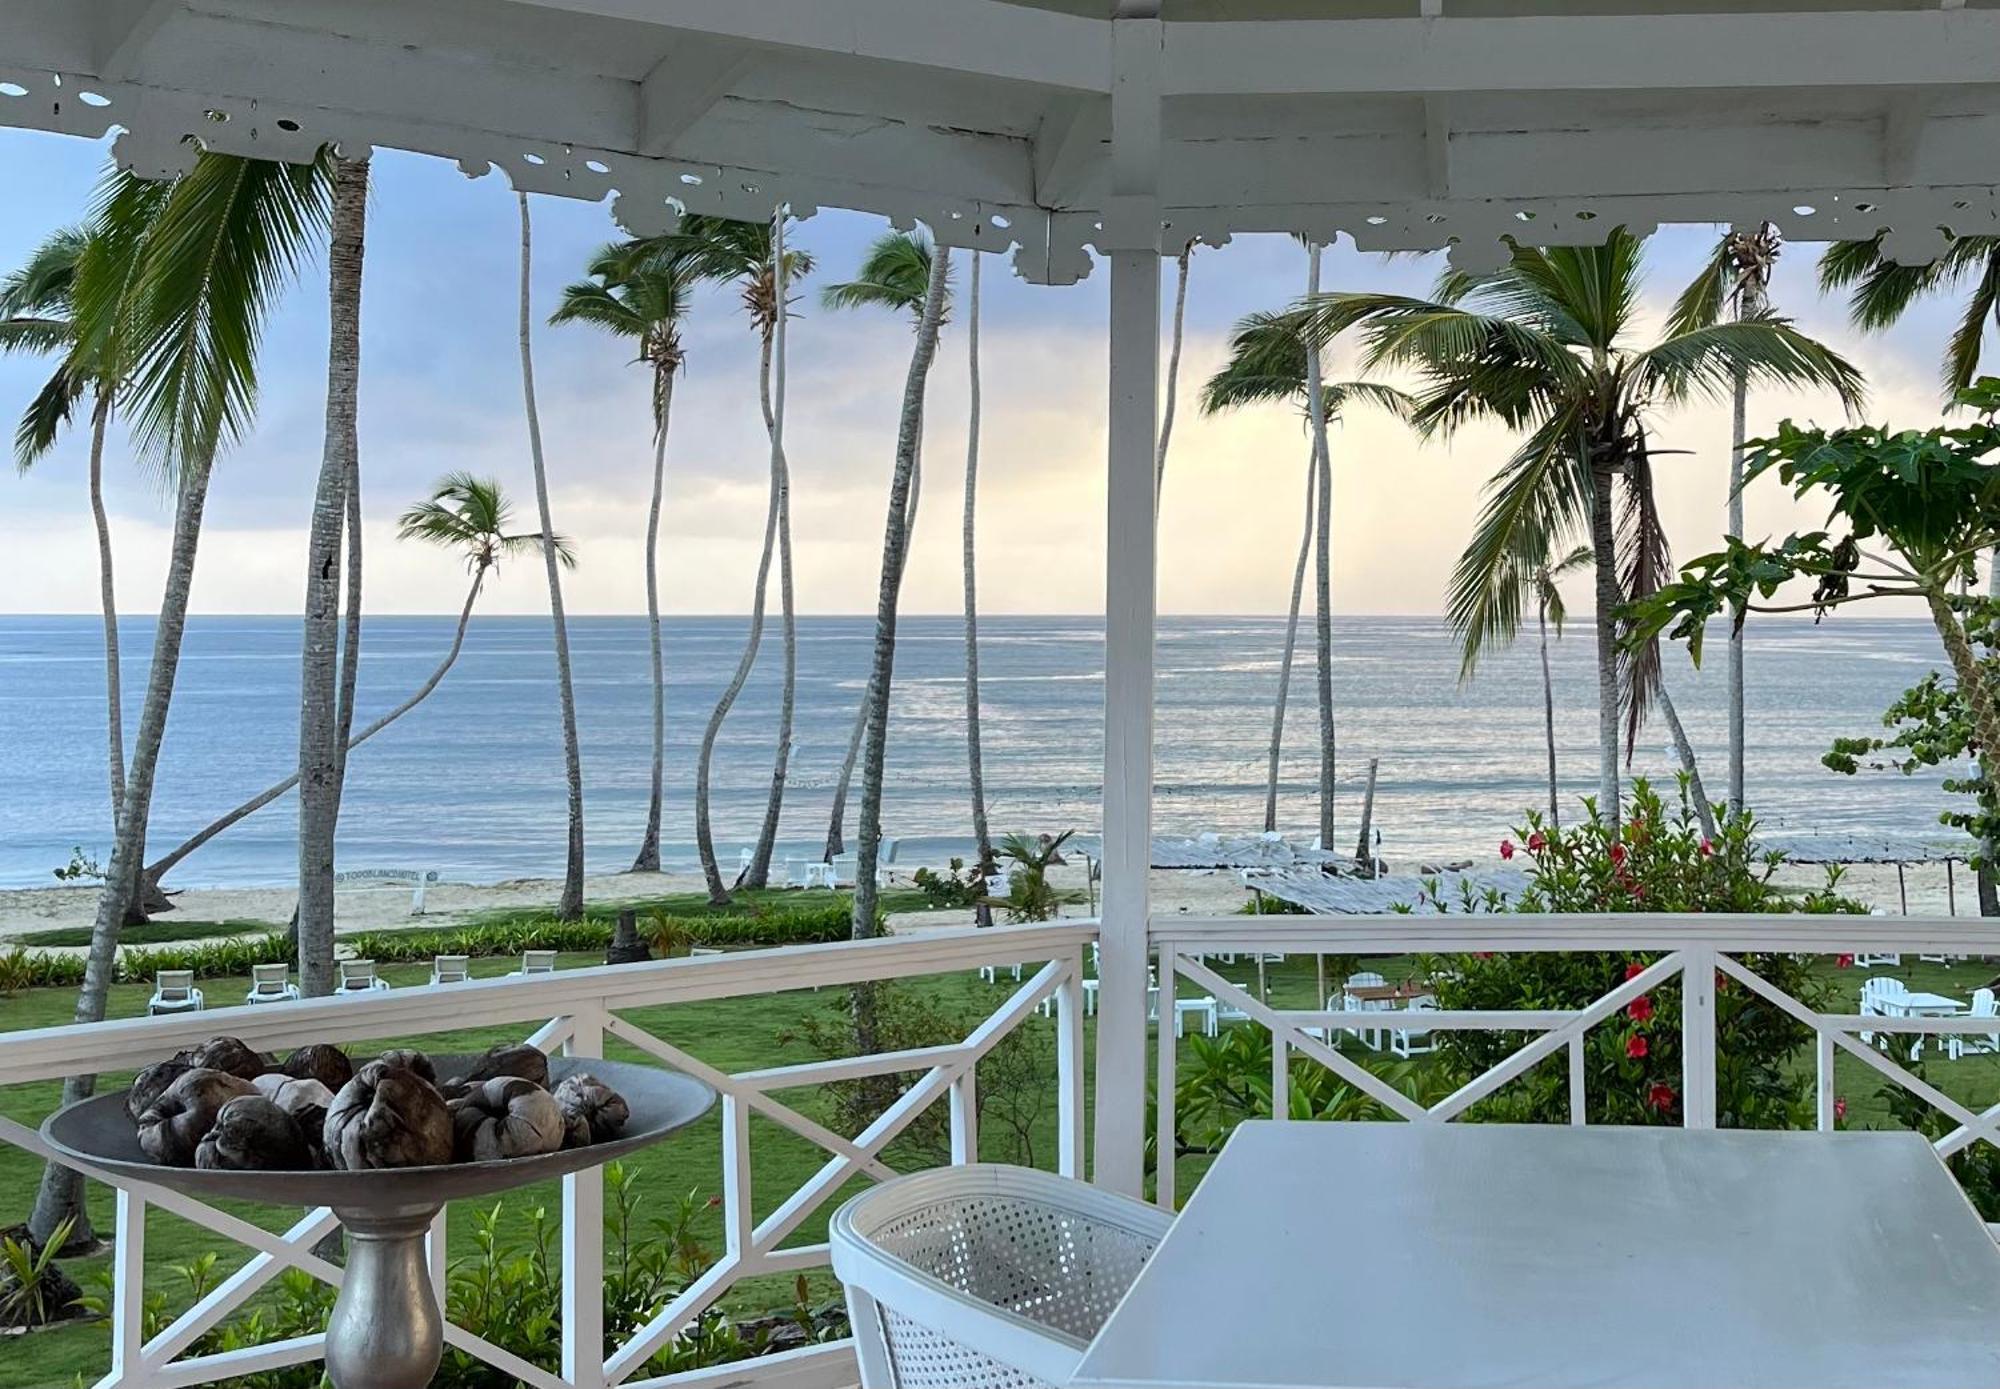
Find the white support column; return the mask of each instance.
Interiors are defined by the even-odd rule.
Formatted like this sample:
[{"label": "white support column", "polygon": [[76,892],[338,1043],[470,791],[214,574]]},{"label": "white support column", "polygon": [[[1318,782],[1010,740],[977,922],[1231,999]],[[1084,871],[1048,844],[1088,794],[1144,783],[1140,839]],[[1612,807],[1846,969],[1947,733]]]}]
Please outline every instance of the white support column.
[{"label": "white support column", "polygon": [[1095,1100],[1094,1179],[1102,1186],[1136,1196],[1142,1189],[1151,805],[1153,773],[1153,669],[1156,565],[1154,476],[1160,336],[1160,218],[1158,186],[1163,28],[1152,6],[1125,1],[1113,29],[1111,193],[1104,206],[1102,247],[1110,261],[1109,420],[1102,953]]},{"label": "white support column", "polygon": [[1686,950],[1682,976],[1683,998],[1683,1109],[1685,1126],[1692,1129],[1713,1129],[1716,1125],[1716,951],[1706,948]]},{"label": "white support column", "polygon": [[113,1296],[111,1338],[111,1368],[107,1380],[113,1383],[142,1383],[145,1377],[142,1350],[144,1342],[144,1279],[147,1208],[144,1198],[120,1186],[116,1192],[116,1240],[113,1258]]},{"label": "white support column", "polygon": [[1085,1173],[1084,1148],[1085,1099],[1084,1054],[1084,1027],[1085,997],[1082,987],[1085,951],[1079,951],[1057,996],[1058,1148],[1058,1174],[1080,1180]]},{"label": "white support column", "polygon": [[[562,1380],[575,1389],[602,1389],[606,1382],[604,1371],[604,1313],[603,1298],[604,1230],[602,1168],[592,1167],[562,1179]],[[603,1012],[595,1007],[575,1013],[563,1054],[574,1057],[601,1058],[603,1045]]]}]

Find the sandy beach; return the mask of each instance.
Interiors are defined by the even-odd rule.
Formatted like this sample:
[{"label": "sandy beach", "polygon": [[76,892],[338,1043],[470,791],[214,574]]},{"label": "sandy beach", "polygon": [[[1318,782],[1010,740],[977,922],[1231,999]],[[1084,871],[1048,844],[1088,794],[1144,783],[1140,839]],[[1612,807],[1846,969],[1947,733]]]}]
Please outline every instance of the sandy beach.
[{"label": "sandy beach", "polygon": [[[456,924],[484,910],[553,907],[561,886],[557,880],[533,878],[490,884],[436,883],[427,889],[425,914],[412,917],[410,890],[402,886],[343,885],[336,897],[337,931]],[[192,888],[174,895],[177,911],[158,918],[163,923],[233,921],[283,926],[291,915],[296,893],[290,885],[258,887]],[[0,943],[47,929],[90,927],[99,893],[93,884],[0,891]],[[1232,871],[1155,870],[1151,876],[1154,911],[1162,913],[1227,914],[1240,908],[1247,894]],[[703,890],[701,878],[693,874],[619,874],[587,878],[586,897],[595,903]],[[1841,890],[1877,909],[1899,911],[1898,873],[1893,865],[1860,865],[1847,870]],[[1943,865],[1913,865],[1905,871],[1910,912],[1922,915],[1945,915],[1952,899]],[[970,913],[928,912],[891,917],[891,925],[938,927],[971,920]],[[1789,886],[1816,886],[1824,881],[1824,869],[1801,865],[1782,869],[1776,881]],[[1961,866],[1956,872],[1956,911],[1967,916],[1977,913],[1971,873]],[[1082,893],[1082,869],[1074,866],[1053,871],[1058,885]],[[1080,901],[1065,908],[1066,915],[1083,916],[1088,908]]]}]

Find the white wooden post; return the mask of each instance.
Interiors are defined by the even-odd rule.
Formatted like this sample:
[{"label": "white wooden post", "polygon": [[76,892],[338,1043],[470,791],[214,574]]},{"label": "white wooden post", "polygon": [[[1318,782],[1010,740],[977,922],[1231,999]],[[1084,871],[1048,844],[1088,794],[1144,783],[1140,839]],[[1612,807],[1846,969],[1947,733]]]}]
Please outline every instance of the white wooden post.
[{"label": "white wooden post", "polygon": [[959,1165],[978,1162],[979,1158],[977,1131],[976,1063],[969,1064],[951,1085],[949,1097],[949,1127],[952,1164]]},{"label": "white wooden post", "polygon": [[112,1383],[143,1382],[142,1348],[144,1343],[144,1284],[146,1205],[144,1198],[121,1186],[116,1191],[116,1211],[112,1323],[111,1367],[107,1379]]},{"label": "white wooden post", "polygon": [[1570,1123],[1574,1126],[1587,1125],[1586,1060],[1585,1037],[1580,1033],[1571,1039],[1568,1050]]},{"label": "white wooden post", "polygon": [[[602,1389],[606,1382],[604,1371],[604,1314],[602,1290],[604,1225],[602,1171],[595,1166],[562,1179],[562,1379],[575,1389]],[[572,1018],[570,1034],[564,1045],[564,1055],[593,1058],[602,1056],[604,1012],[595,1006],[579,1009]]]},{"label": "white wooden post", "polygon": [[[1142,1189],[1152,763],[1155,584],[1155,459],[1160,331],[1160,227],[1157,185],[1160,139],[1160,76],[1164,30],[1157,17],[1122,17],[1145,6],[1126,3],[1113,27],[1111,194],[1104,204],[1102,248],[1110,259],[1108,488],[1102,952],[1095,1100],[1094,1180],[1111,1189],[1137,1196]],[[1163,978],[1161,1037],[1168,1037],[1167,979]]]},{"label": "white wooden post", "polygon": [[1683,1113],[1686,1128],[1709,1129],[1716,1127],[1716,1021],[1715,1000],[1716,952],[1709,948],[1692,948],[1683,952]]},{"label": "white wooden post", "polygon": [[1831,1033],[1819,1032],[1816,1037],[1816,1127],[1821,1131],[1831,1131],[1836,1127],[1835,1102],[1835,1044]]},{"label": "white wooden post", "polygon": [[1084,1172],[1084,996],[1082,987],[1084,951],[1070,962],[1070,971],[1057,995],[1058,1150],[1058,1174],[1080,1179]]}]

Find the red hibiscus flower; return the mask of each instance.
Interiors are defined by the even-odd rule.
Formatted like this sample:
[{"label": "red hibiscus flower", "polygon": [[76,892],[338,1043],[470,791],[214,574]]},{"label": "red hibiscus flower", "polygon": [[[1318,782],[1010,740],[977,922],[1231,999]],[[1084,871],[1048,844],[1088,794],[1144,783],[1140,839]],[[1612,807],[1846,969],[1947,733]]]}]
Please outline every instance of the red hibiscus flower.
[{"label": "red hibiscus flower", "polygon": [[1540,853],[1546,846],[1546,837],[1537,831],[1530,834],[1526,841],[1526,847],[1532,852]]},{"label": "red hibiscus flower", "polygon": [[1649,995],[1642,995],[1633,1001],[1628,1008],[1628,1012],[1633,1021],[1642,1022],[1650,1020],[1654,1014],[1654,1005]]},{"label": "red hibiscus flower", "polygon": [[1835,957],[1836,967],[1844,969],[1852,967],[1854,963],[1854,956],[1851,954],[1840,954]]},{"label": "red hibiscus flower", "polygon": [[1704,856],[1710,856],[1713,852],[1713,846],[1712,841],[1705,837],[1700,841],[1699,850],[1700,854]]},{"label": "red hibiscus flower", "polygon": [[1516,848],[1511,840],[1503,838],[1499,845],[1499,851],[1503,860],[1510,860],[1515,856]]},{"label": "red hibiscus flower", "polygon": [[1627,853],[1624,845],[1620,843],[1615,843],[1610,846],[1609,853],[1610,861],[1615,865],[1623,865],[1627,857]]},{"label": "red hibiscus flower", "polygon": [[1647,1105],[1662,1112],[1670,1109],[1677,1103],[1677,1095],[1672,1087],[1664,1083],[1656,1082],[1648,1089]]},{"label": "red hibiscus flower", "polygon": [[1844,1098],[1837,1097],[1833,1106],[1833,1115],[1836,1122],[1844,1121],[1847,1113],[1847,1103]]},{"label": "red hibiscus flower", "polygon": [[1649,1043],[1644,1035],[1635,1033],[1627,1039],[1625,1050],[1628,1059],[1643,1059],[1649,1053]]},{"label": "red hibiscus flower", "polygon": [[1643,962],[1632,961],[1627,964],[1625,972],[1625,979],[1629,981],[1644,972],[1647,967]]}]

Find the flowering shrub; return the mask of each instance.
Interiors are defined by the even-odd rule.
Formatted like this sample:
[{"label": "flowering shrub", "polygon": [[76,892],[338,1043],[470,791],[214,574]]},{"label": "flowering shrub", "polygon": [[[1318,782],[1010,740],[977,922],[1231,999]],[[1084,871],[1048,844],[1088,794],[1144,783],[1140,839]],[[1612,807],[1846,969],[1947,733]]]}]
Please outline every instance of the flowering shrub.
[{"label": "flowering shrub", "polygon": [[[1713,841],[1701,833],[1684,783],[1673,811],[1643,779],[1634,785],[1629,818],[1614,826],[1591,808],[1587,821],[1564,830],[1533,816],[1503,844],[1502,856],[1524,863],[1530,882],[1513,909],[1529,913],[1864,911],[1836,894],[1837,873],[1822,890],[1792,895],[1770,885],[1782,857],[1754,850],[1755,819],[1745,813],[1720,817]],[[1642,995],[1586,1034],[1584,1066],[1588,1121],[1633,1124],[1681,1122],[1681,985],[1677,977]],[[1724,1126],[1768,1128],[1810,1126],[1809,1079],[1788,1064],[1809,1035],[1806,1029],[1728,977],[1717,974],[1717,1119]],[[1463,955],[1424,961],[1446,1010],[1582,1009],[1646,970],[1659,956],[1608,951]],[[1560,1052],[1478,1107],[1479,1117],[1529,1122],[1569,1120],[1567,1056]],[[1456,1031],[1436,1033],[1440,1061],[1463,1080],[1495,1066],[1530,1039],[1522,1034]],[[1741,962],[1809,1007],[1820,1008],[1827,992],[1799,956],[1745,955]]]}]

